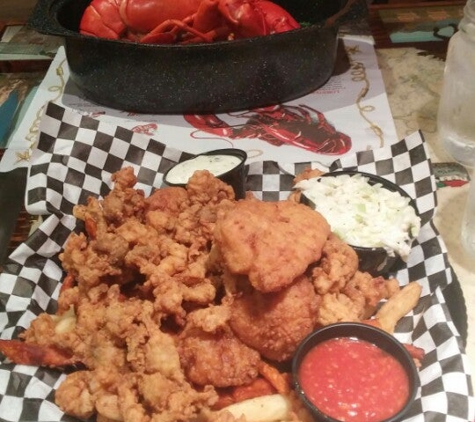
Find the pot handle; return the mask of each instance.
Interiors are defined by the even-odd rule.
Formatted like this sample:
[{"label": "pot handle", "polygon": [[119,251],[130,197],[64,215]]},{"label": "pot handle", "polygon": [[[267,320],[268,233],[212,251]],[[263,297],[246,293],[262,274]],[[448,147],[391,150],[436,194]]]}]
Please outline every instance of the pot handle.
[{"label": "pot handle", "polygon": [[344,24],[353,20],[359,19],[368,14],[368,7],[367,0],[348,0],[346,3],[337,13],[326,19],[324,27],[329,27],[338,26]]},{"label": "pot handle", "polygon": [[37,0],[36,4],[27,22],[27,26],[41,33],[48,35],[64,36],[73,32],[68,30],[60,24],[57,18],[57,13],[64,0]]}]

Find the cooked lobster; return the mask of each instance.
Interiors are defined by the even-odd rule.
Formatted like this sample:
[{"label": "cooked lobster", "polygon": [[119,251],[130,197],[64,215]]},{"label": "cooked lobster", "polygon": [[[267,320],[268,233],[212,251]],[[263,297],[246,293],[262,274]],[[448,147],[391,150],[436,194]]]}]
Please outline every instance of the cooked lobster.
[{"label": "cooked lobster", "polygon": [[107,39],[124,39],[144,43],[166,44],[208,42],[245,38],[283,32],[301,27],[292,16],[280,6],[268,0],[93,0],[85,10],[80,23],[80,33]]}]

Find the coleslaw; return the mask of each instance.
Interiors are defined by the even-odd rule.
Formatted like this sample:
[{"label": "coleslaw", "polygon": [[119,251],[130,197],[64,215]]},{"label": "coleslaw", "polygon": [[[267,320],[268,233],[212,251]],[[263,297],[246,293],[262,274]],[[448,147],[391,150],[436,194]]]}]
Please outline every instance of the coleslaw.
[{"label": "coleslaw", "polygon": [[412,240],[417,237],[420,230],[420,219],[415,210],[410,204],[410,199],[386,188],[379,183],[373,185],[369,183],[369,178],[360,174],[350,175],[343,175],[314,178],[298,182],[295,187],[301,191],[315,205],[315,209],[326,218],[334,233],[347,243],[353,246],[368,247],[384,247],[390,256],[399,255],[403,260],[407,260],[411,247]]}]

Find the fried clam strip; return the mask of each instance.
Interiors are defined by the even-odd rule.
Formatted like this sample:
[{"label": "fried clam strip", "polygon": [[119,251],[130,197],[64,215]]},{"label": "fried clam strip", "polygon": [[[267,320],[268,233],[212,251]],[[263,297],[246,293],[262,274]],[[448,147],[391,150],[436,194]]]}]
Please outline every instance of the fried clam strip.
[{"label": "fried clam strip", "polygon": [[[89,295],[92,288],[100,285],[117,283],[155,301],[156,310],[167,314],[173,314],[181,324],[186,313],[183,302],[209,303],[214,299],[215,287],[206,275],[206,264],[213,237],[213,232],[219,208],[233,205],[234,199],[232,188],[215,178],[208,171],[198,172],[191,178],[187,190],[180,188],[167,188],[156,190],[148,199],[143,199],[141,192],[131,188],[136,181],[130,168],[126,168],[114,175],[115,187],[102,201],[89,199],[87,206],[75,206],[75,215],[86,222],[86,227],[94,227],[89,236],[72,234],[60,258],[64,267],[77,281],[77,295]],[[70,304],[76,304],[71,294]],[[68,303],[63,303],[61,309],[67,308]]]},{"label": "fried clam strip", "polygon": [[[67,351],[87,368],[68,375],[56,392],[56,402],[66,413],[81,418],[88,418],[96,413],[108,419],[119,421],[184,421],[194,418],[203,407],[211,407],[219,398],[211,386],[206,386],[198,391],[187,381],[180,364],[180,360],[174,337],[160,329],[160,314],[155,313],[152,303],[134,298],[126,298],[120,293],[118,284],[110,287],[99,302],[84,299],[77,305],[77,315],[64,314],[60,319],[43,314],[35,320],[25,334],[24,350],[47,341],[42,335],[48,335],[46,350],[54,348],[58,342],[63,353]],[[48,362],[30,361],[25,363],[43,365]],[[12,360],[18,361],[15,355]],[[74,321],[67,322],[72,317]]]},{"label": "fried clam strip", "polygon": [[[149,421],[156,417],[161,421],[190,420],[218,400],[218,396],[210,384],[197,389],[188,382],[180,365],[175,340],[178,329],[174,324],[183,324],[187,308],[207,305],[215,299],[216,287],[206,275],[206,264],[219,205],[230,206],[235,201],[232,189],[206,172],[199,172],[192,179],[188,190],[175,190],[171,193],[165,189],[145,200],[141,191],[132,188],[136,181],[131,169],[124,169],[114,175],[114,188],[104,200],[90,199],[87,205],[75,207],[75,215],[85,222],[86,233],[71,236],[60,258],[68,275],[60,293],[58,316],[40,315],[22,335],[24,342],[4,341],[0,346],[11,360],[30,364],[55,366],[81,362],[87,369],[68,376],[58,391],[56,401],[67,413],[84,419],[97,412],[101,417],[116,420]],[[162,320],[171,327],[162,329]],[[77,402],[76,397],[85,398]]]},{"label": "fried clam strip", "polygon": [[117,421],[174,421],[189,420],[196,416],[202,406],[211,406],[218,398],[214,390],[210,385],[198,391],[187,381],[181,367],[178,353],[173,336],[160,330],[153,307],[141,301],[131,299],[124,301],[119,300],[110,304],[99,317],[97,330],[94,335],[88,330],[90,344],[88,348],[88,370],[73,373],[61,384],[56,393],[56,402],[66,413],[82,418],[91,417],[95,412],[106,418]]},{"label": "fried clam strip", "polygon": [[380,301],[388,298],[399,291],[399,282],[394,278],[387,280],[382,277],[373,277],[368,273],[358,271],[358,258],[355,251],[335,235],[331,234],[322,249],[322,258],[318,265],[311,270],[311,280],[321,300],[318,313],[318,325],[325,325],[338,322],[362,321],[373,315]]}]

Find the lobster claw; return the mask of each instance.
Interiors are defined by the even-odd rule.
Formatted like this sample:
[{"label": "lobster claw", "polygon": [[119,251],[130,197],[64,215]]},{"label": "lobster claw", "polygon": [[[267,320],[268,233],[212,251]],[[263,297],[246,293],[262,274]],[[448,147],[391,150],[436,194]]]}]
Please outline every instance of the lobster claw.
[{"label": "lobster claw", "polygon": [[205,33],[211,30],[216,27],[216,23],[223,19],[218,8],[219,0],[203,0],[198,9],[194,18],[194,22],[193,27],[198,31]]},{"label": "lobster claw", "polygon": [[300,28],[300,24],[284,9],[280,6],[270,1],[265,0],[261,0],[257,5],[265,17],[266,24],[270,29],[270,33],[278,33],[285,32],[291,30]]},{"label": "lobster claw", "polygon": [[249,37],[261,35],[267,35],[270,33],[270,29],[266,24],[265,18],[260,8],[256,7],[257,3],[252,3],[248,1],[238,0],[221,0],[219,3],[219,10],[228,22],[240,35],[240,37]]},{"label": "lobster claw", "polygon": [[288,12],[278,5],[270,1],[264,0],[219,0],[219,10],[226,19],[231,27],[239,34],[239,38],[267,35],[299,28],[300,26]]},{"label": "lobster claw", "polygon": [[94,0],[85,11],[80,23],[80,32],[85,35],[99,36],[108,39],[120,39],[126,31],[127,27],[122,18],[116,0]]},{"label": "lobster claw", "polygon": [[230,126],[222,120],[217,116],[213,114],[205,114],[201,115],[193,114],[187,114],[183,116],[187,122],[197,129],[219,136],[232,138],[236,137],[236,129]]}]

